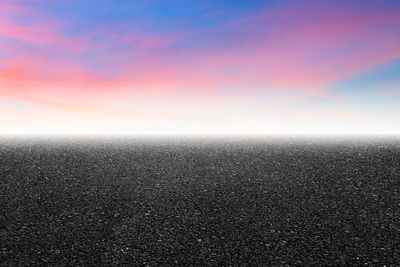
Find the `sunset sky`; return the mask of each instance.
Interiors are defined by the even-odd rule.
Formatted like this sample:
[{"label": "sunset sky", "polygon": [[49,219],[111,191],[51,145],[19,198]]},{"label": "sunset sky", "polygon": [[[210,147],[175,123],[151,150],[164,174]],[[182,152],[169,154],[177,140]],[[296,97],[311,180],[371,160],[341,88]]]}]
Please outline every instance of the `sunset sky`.
[{"label": "sunset sky", "polygon": [[274,1],[196,0],[0,0],[0,134],[21,133],[128,133],[178,133],[239,133],[275,134],[318,133],[385,133],[400,134],[400,1],[396,0]]}]

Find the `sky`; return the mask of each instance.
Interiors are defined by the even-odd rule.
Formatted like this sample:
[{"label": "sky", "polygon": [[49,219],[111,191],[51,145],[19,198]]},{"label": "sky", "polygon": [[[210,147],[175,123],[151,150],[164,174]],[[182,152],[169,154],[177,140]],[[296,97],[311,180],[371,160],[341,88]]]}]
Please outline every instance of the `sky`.
[{"label": "sky", "polygon": [[0,134],[58,133],[125,134],[313,134],[357,133],[362,134],[400,134],[400,0],[296,0],[244,1],[232,0],[18,0],[0,0]]}]

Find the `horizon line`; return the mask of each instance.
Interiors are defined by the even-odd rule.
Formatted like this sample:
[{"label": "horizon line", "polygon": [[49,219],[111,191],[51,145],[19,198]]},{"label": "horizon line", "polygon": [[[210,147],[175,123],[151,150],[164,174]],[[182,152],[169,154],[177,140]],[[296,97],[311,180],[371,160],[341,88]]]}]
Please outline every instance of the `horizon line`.
[{"label": "horizon line", "polygon": [[314,132],[260,132],[212,132],[208,133],[200,132],[8,132],[0,133],[0,137],[13,136],[128,136],[132,137],[139,136],[240,136],[267,136],[265,137],[272,136],[400,136],[400,132]]}]

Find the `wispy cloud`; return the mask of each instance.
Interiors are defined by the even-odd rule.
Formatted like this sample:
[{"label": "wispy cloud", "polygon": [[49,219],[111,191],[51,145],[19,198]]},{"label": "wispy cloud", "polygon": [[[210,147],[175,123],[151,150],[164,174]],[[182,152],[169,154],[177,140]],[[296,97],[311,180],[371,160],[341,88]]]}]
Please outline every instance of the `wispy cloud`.
[{"label": "wispy cloud", "polygon": [[[316,117],[295,107],[289,109],[287,103],[302,102],[315,107],[315,112],[332,120],[351,118],[356,121],[373,119],[347,109],[322,112],[316,103],[320,101],[339,102],[346,97],[346,92],[338,92],[331,89],[331,85],[339,81],[344,82],[384,63],[400,58],[400,36],[398,31],[400,23],[400,9],[369,0],[362,3],[355,1],[307,1],[268,5],[240,12],[240,6],[225,7],[196,15],[194,19],[175,17],[160,10],[133,19],[124,13],[125,19],[100,16],[90,21],[90,25],[97,25],[79,30],[74,23],[63,20],[64,16],[57,17],[57,11],[62,15],[75,10],[53,10],[51,14],[44,9],[45,1],[0,1],[0,90],[1,96],[36,104],[41,108],[62,112],[73,109],[78,113],[90,112],[128,121],[130,115],[157,121],[163,112],[178,120],[183,117],[178,114],[191,109],[191,118],[205,118],[203,109],[210,103],[220,106],[215,118],[229,121],[227,113],[232,112],[237,104],[231,96],[236,93],[249,107],[258,97],[268,95],[271,91],[269,102],[286,108],[288,114],[297,113],[299,117],[309,118]],[[116,103],[122,99],[129,100],[133,107],[119,109]],[[187,104],[176,104],[176,108],[161,103],[160,98],[171,102],[187,101]],[[145,13],[146,4],[142,3],[141,9]],[[80,3],[74,2],[71,6],[79,7]],[[150,6],[156,5],[158,1],[153,1]],[[153,117],[152,110],[158,110]],[[214,18],[213,23],[206,21]],[[82,23],[91,19],[85,18]],[[175,28],[170,25],[180,25]]]}]

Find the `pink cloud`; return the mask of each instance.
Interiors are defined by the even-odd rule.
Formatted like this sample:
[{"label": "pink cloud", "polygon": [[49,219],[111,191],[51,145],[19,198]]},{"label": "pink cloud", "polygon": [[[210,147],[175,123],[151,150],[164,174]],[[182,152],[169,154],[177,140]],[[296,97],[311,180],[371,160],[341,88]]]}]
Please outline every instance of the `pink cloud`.
[{"label": "pink cloud", "polygon": [[91,46],[91,42],[89,39],[68,37],[53,30],[47,25],[43,25],[40,27],[30,27],[17,25],[11,22],[5,23],[3,22],[0,26],[0,36],[13,39],[27,43],[43,47],[56,47],[60,49],[64,49],[67,51],[77,51],[87,49]]},{"label": "pink cloud", "polygon": [[[257,81],[280,88],[284,87],[301,88],[307,87],[311,90],[341,79],[346,79],[359,74],[372,67],[394,59],[399,58],[399,52],[400,38],[394,33],[400,20],[400,12],[395,10],[373,10],[366,7],[356,7],[345,4],[332,5],[328,4],[309,3],[300,5],[301,9],[296,5],[290,5],[270,11],[263,11],[253,17],[231,22],[224,30],[221,38],[228,38],[233,45],[221,50],[212,51],[208,54],[199,52],[198,61],[194,60],[200,69],[205,69],[212,73],[216,73],[221,80],[225,77],[237,83],[240,79]],[[237,67],[239,71],[230,77],[220,72],[227,67]]]},{"label": "pink cloud", "polygon": [[[201,91],[207,94],[231,88],[239,88],[244,92],[252,90],[299,90],[310,95],[337,98],[337,94],[326,89],[327,85],[336,81],[353,77],[372,67],[399,57],[400,38],[393,34],[393,27],[400,22],[400,13],[393,10],[372,10],[362,7],[356,7],[345,4],[321,4],[313,3],[289,5],[273,10],[261,11],[250,18],[240,19],[196,33],[190,32],[175,32],[169,35],[142,33],[134,30],[124,33],[112,32],[109,28],[88,34],[98,34],[106,38],[96,41],[89,38],[70,37],[63,33],[56,20],[52,26],[43,22],[33,26],[23,26],[10,19],[4,19],[4,23],[0,25],[0,35],[45,48],[36,54],[28,52],[21,57],[18,64],[3,62],[0,78],[9,88],[24,90],[40,90],[44,88],[65,87],[78,95],[93,90],[113,93],[118,90],[145,93],[149,95],[160,95],[193,90]],[[75,54],[101,47],[96,59],[106,71],[101,72],[88,61],[82,60]],[[185,41],[199,33],[201,38],[207,38],[207,33],[212,33],[207,47],[185,45]],[[50,56],[56,51],[73,54],[71,58]],[[123,50],[113,50],[113,45],[125,45]],[[10,5],[7,12],[14,12],[19,7]],[[230,41],[227,47],[220,45],[226,40]],[[10,55],[10,62],[15,61],[16,55]],[[37,21],[42,22],[46,20],[39,17]]]}]

